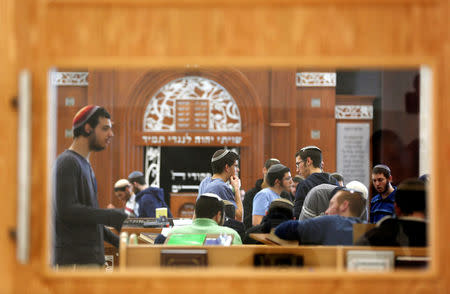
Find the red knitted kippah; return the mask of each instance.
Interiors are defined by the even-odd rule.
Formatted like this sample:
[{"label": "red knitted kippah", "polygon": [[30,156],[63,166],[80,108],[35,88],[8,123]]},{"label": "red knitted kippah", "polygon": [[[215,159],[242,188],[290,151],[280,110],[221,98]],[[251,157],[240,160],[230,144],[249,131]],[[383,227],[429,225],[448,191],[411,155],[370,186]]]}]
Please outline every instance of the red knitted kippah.
[{"label": "red knitted kippah", "polygon": [[73,121],[73,129],[75,129],[83,125],[95,112],[99,107],[100,106],[92,105],[87,105],[78,111],[76,115],[74,116]]}]

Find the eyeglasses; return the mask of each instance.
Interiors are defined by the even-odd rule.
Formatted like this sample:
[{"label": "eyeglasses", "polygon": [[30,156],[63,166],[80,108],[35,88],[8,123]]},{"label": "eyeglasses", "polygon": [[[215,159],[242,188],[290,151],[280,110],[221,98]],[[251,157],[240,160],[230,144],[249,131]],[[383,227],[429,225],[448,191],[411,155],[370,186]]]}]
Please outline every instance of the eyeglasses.
[{"label": "eyeglasses", "polygon": [[296,162],[296,167],[299,167],[302,162],[305,162],[302,160],[298,161],[300,162]]}]

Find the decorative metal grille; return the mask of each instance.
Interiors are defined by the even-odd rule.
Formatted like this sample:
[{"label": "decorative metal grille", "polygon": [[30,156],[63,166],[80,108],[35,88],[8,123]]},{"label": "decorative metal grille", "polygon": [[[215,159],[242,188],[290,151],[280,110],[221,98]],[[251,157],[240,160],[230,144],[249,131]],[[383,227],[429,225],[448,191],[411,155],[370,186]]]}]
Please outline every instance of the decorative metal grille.
[{"label": "decorative metal grille", "polygon": [[160,131],[171,132],[177,131],[175,122],[176,100],[209,100],[209,132],[241,132],[241,121],[239,109],[235,101],[225,88],[214,81],[202,77],[192,76],[188,76],[171,81],[165,85],[150,99],[145,111],[143,122],[143,130],[146,132],[156,132]]},{"label": "decorative metal grille", "polygon": [[52,85],[57,86],[88,86],[88,72],[53,72],[52,71],[51,76]]},{"label": "decorative metal grille", "polygon": [[160,187],[160,174],[161,152],[161,147],[154,147],[148,146],[147,148],[146,146],[145,165],[145,175],[146,183],[153,187]]},{"label": "decorative metal grille", "polygon": [[336,106],[335,107],[335,118],[338,119],[373,119],[373,106],[371,105],[338,105]]},{"label": "decorative metal grille", "polygon": [[335,87],[336,85],[336,73],[332,72],[302,72],[296,74],[296,86],[299,87]]}]

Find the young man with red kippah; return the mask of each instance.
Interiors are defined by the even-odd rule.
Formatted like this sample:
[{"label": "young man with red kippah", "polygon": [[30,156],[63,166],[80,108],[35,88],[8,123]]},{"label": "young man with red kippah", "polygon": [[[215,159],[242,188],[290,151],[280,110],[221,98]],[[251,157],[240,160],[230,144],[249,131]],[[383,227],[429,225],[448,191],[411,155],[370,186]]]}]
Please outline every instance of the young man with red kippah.
[{"label": "young man with red kippah", "polygon": [[97,196],[97,182],[88,158],[92,151],[101,151],[110,143],[113,136],[112,126],[109,113],[103,107],[89,105],[82,108],[75,116],[73,120],[73,144],[57,157],[54,169],[53,217],[53,264],[57,266],[72,265],[94,265],[101,266],[105,264],[104,251],[104,240],[118,247],[119,241],[118,236],[111,232],[105,225],[114,226],[119,232],[123,222],[127,216],[123,211],[116,209],[100,209]]}]

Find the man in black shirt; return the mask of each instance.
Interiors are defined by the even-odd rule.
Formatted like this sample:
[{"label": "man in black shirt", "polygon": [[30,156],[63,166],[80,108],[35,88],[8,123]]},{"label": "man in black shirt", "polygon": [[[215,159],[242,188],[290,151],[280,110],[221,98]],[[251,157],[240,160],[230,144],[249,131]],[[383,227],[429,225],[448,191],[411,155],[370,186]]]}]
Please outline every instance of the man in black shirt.
[{"label": "man in black shirt", "polygon": [[112,127],[109,114],[103,107],[88,105],[80,110],[73,119],[73,144],[57,157],[54,169],[53,218],[53,264],[58,266],[71,265],[90,265],[103,266],[105,262],[104,253],[104,240],[117,247],[119,243],[119,237],[111,232],[105,225],[114,226],[119,232],[123,222],[127,216],[123,211],[116,209],[100,209],[97,196],[97,182],[88,158],[92,151],[100,151],[106,148],[113,136]]},{"label": "man in black shirt", "polygon": [[322,152],[317,146],[306,146],[301,149],[295,154],[297,173],[301,175],[305,180],[299,184],[296,192],[294,206],[294,216],[298,218],[302,210],[303,203],[309,191],[314,187],[321,184],[330,184],[337,185],[337,181],[333,178],[331,178],[329,174],[322,171]]}]

